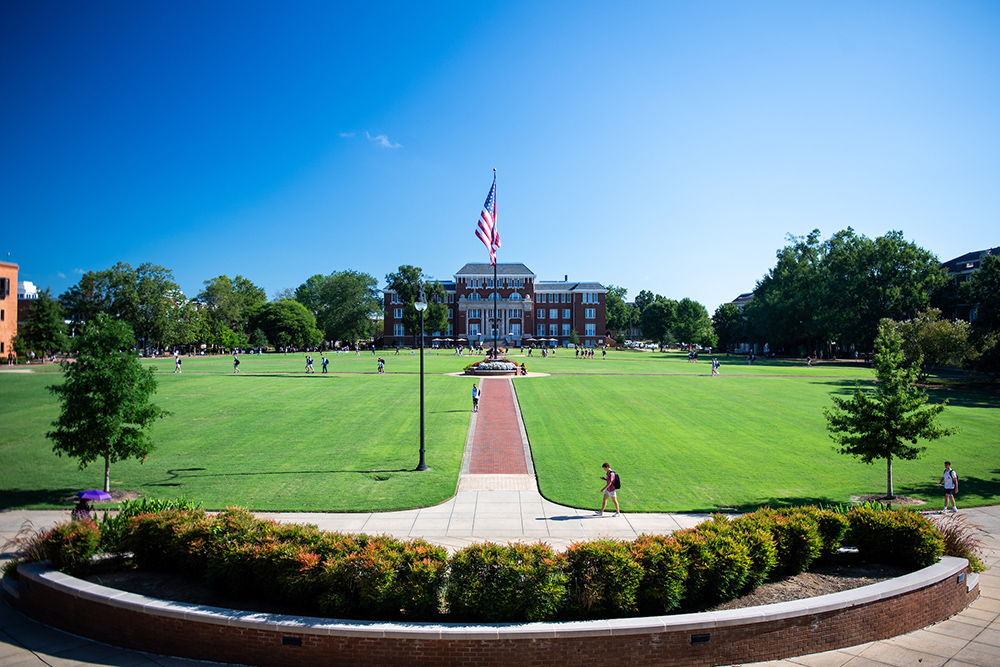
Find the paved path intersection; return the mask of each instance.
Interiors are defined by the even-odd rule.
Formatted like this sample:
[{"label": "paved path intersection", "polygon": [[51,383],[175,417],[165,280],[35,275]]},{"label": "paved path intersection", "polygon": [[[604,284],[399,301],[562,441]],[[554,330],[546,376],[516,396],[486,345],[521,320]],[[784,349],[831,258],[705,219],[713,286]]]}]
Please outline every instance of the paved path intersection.
[{"label": "paved path intersection", "polygon": [[[546,500],[538,493],[531,457],[512,382],[508,379],[484,378],[480,412],[472,416],[457,494],[438,506],[398,512],[345,514],[331,513],[263,514],[285,522],[311,523],[328,530],[423,538],[454,550],[475,542],[545,541],[558,551],[575,541],[604,537],[630,540],[642,533],[664,533],[698,524],[705,515],[673,514],[629,514],[625,506],[622,517],[596,516],[592,511],[565,507]],[[970,522],[983,528],[990,570],[980,577],[981,597],[967,609],[948,620],[904,636],[835,651],[760,664],[775,667],[881,667],[911,665],[922,667],[1000,667],[1000,506],[962,510]],[[71,636],[20,616],[4,603],[0,607],[0,667],[115,665],[142,667],[191,667],[205,663],[127,651]],[[67,511],[0,511],[0,539],[10,539],[29,518],[37,528],[68,519]]]}]

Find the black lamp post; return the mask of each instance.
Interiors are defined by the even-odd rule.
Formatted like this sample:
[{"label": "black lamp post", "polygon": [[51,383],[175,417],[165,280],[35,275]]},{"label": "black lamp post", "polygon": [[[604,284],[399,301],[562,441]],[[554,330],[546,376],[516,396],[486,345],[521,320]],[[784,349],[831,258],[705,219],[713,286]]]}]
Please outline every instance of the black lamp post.
[{"label": "black lamp post", "polygon": [[418,299],[414,304],[415,309],[419,312],[420,316],[420,436],[419,463],[415,470],[420,471],[428,470],[425,461],[425,440],[424,417],[424,356],[423,352],[424,344],[424,313],[428,306],[423,288],[421,287]]}]

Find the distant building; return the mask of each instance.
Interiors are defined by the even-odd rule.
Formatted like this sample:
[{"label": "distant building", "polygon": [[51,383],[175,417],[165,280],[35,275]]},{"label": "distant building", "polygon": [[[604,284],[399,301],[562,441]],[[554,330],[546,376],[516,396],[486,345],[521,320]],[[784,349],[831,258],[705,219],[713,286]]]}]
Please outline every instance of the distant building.
[{"label": "distant building", "polygon": [[34,300],[38,299],[38,290],[32,281],[19,281],[17,284],[17,296],[18,300]]},{"label": "distant building", "polygon": [[[563,281],[538,281],[534,273],[523,264],[497,264],[497,285],[493,279],[493,265],[470,263],[455,273],[453,281],[442,281],[448,307],[448,331],[424,332],[436,338],[465,339],[469,344],[493,342],[493,319],[497,319],[497,343],[507,346],[530,345],[566,345],[575,330],[581,346],[592,347],[603,345],[606,338],[606,288],[599,282],[570,282],[567,275]],[[412,334],[406,334],[403,323],[403,305],[395,292],[385,288],[384,345],[391,346],[411,344],[414,340]],[[496,311],[494,315],[494,292],[497,296]]]},{"label": "distant building", "polygon": [[748,293],[742,293],[732,301],[723,305],[734,305],[738,307],[741,312],[745,307],[753,298],[753,291]]},{"label": "distant building", "polygon": [[17,291],[18,287],[18,275],[19,265],[11,263],[0,261],[0,353],[5,363],[8,353],[12,351],[13,340],[17,333],[18,309]]},{"label": "distant building", "polygon": [[953,320],[960,320],[970,321],[975,318],[973,304],[965,303],[961,298],[960,286],[971,278],[972,274],[980,269],[982,258],[987,255],[1000,256],[1000,246],[990,249],[971,252],[941,264],[946,270],[951,283],[951,298],[950,311],[942,314]]}]

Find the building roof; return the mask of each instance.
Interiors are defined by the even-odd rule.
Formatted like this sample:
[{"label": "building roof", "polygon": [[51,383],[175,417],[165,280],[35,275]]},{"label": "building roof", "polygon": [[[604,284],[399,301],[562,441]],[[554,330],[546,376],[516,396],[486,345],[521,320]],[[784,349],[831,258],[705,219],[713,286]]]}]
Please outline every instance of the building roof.
[{"label": "building roof", "polygon": [[990,249],[971,252],[946,262],[942,263],[949,273],[953,273],[978,268],[983,256],[988,255],[1000,256],[1000,247],[996,247]]},{"label": "building roof", "polygon": [[[514,263],[506,264],[498,263],[496,267],[497,276],[522,276],[533,277],[536,275],[522,263]],[[455,273],[456,278],[459,276],[485,276],[493,274],[493,265],[486,263],[468,263],[461,269]]]},{"label": "building roof", "polygon": [[606,291],[606,289],[601,283],[595,282],[579,282],[557,281],[535,281],[535,291],[584,291],[597,292]]}]

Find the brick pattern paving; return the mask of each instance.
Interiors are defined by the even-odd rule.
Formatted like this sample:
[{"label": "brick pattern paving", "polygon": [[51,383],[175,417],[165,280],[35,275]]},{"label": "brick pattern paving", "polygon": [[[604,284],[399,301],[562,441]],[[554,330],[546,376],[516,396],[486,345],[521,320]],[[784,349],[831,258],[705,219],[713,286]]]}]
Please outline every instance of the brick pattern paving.
[{"label": "brick pattern paving", "polygon": [[481,378],[480,385],[482,392],[472,445],[469,474],[524,474],[528,473],[515,404],[515,399],[511,381],[506,378]]}]

